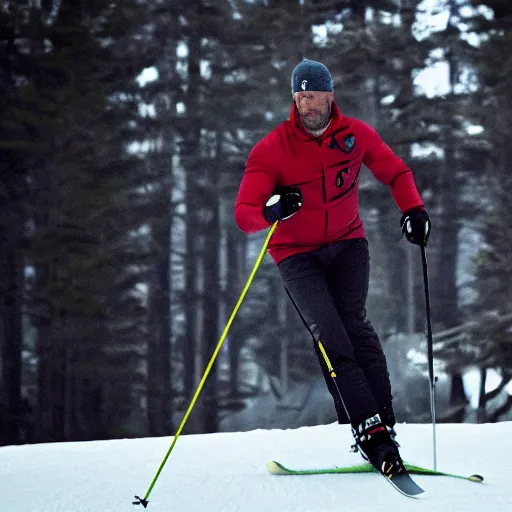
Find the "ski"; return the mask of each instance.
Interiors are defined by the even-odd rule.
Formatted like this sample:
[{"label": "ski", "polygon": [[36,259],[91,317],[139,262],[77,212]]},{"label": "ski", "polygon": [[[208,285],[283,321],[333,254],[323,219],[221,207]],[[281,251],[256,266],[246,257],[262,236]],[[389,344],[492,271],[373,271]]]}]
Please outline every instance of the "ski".
[{"label": "ski", "polygon": [[370,464],[360,464],[348,466],[310,469],[293,469],[285,466],[279,462],[273,460],[268,462],[266,466],[269,473],[273,475],[316,475],[325,474],[348,473],[366,473],[376,471]]},{"label": "ski", "polygon": [[425,492],[411,477],[408,472],[403,472],[388,476],[381,473],[384,478],[397,490],[404,495],[411,498],[419,498],[424,496]]},{"label": "ski", "polygon": [[[293,469],[285,466],[281,463],[277,461],[269,461],[267,464],[267,469],[270,474],[277,475],[307,475],[330,474],[357,473],[361,473],[376,472],[375,468],[369,463],[358,464],[349,466],[311,469]],[[476,474],[465,476],[431,469],[406,463],[403,463],[410,474],[438,476],[442,476],[461,479],[479,483],[485,479],[480,475]]]},{"label": "ski", "polygon": [[[268,472],[274,475],[309,475],[351,473],[368,473],[373,472],[378,473],[376,469],[370,464],[366,463],[349,466],[329,468],[311,469],[291,469],[276,461],[268,461],[267,466]],[[411,498],[418,498],[425,494],[425,491],[415,483],[408,473],[403,473],[390,476],[379,473],[397,490],[404,495]]]}]

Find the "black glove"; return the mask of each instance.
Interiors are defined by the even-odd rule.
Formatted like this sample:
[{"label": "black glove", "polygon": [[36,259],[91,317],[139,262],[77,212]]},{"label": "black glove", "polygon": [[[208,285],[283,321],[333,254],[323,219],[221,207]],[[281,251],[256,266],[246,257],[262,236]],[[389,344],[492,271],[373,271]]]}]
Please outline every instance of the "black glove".
[{"label": "black glove", "polygon": [[427,244],[431,229],[431,223],[428,215],[426,211],[421,209],[414,209],[414,208],[405,212],[402,216],[400,223],[401,228],[407,239],[411,243],[425,247]]},{"label": "black glove", "polygon": [[266,220],[272,224],[277,221],[287,219],[296,213],[302,205],[302,195],[299,188],[286,186],[276,189],[266,203],[263,210],[263,214]]}]

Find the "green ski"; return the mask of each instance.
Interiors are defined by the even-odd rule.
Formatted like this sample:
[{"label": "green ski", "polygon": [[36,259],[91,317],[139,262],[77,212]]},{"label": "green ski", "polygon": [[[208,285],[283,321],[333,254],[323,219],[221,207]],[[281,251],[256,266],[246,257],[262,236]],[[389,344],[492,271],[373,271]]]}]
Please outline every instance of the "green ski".
[{"label": "green ski", "polygon": [[[331,474],[356,473],[363,473],[376,472],[372,465],[368,464],[358,464],[350,466],[312,469],[291,469],[276,461],[269,461],[267,464],[267,469],[270,474],[277,475],[308,475]],[[468,480],[474,482],[481,482],[485,479],[481,475],[473,474],[475,475],[465,476],[439,471],[405,463],[406,468],[410,474],[422,475],[443,476]]]}]

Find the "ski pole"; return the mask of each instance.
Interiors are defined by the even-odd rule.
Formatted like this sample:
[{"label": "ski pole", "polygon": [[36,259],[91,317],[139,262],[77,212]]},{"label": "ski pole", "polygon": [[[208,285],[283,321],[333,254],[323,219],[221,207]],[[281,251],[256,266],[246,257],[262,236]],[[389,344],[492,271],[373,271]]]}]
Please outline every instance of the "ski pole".
[{"label": "ski pole", "polygon": [[277,226],[279,221],[277,221],[271,227],[244,288],[232,312],[224,329],[214,352],[208,364],[197,388],[175,435],[172,443],[160,465],[144,497],[134,496],[137,501],[133,501],[133,505],[141,505],[146,509],[148,505],[148,498],[170,455],[186,423],[209,374],[219,352],[224,342],[234,318],[240,307],[242,302],[245,297],[264,256],[271,238]]},{"label": "ski pole", "polygon": [[317,343],[326,365],[329,373],[332,378],[335,387],[337,391],[342,405],[345,411],[345,413],[350,423],[351,423],[350,416],[347,409],[345,404],[340,390],[336,380],[336,374],[334,369],[328,357],[324,347],[321,341],[318,341]]},{"label": "ski pole", "polygon": [[433,344],[431,320],[431,314],[428,279],[428,272],[425,246],[421,244],[421,251],[425,296],[426,310],[427,332],[428,367],[429,371],[430,395],[430,405],[433,429],[433,452],[434,470],[437,470],[436,429],[435,391],[435,383],[433,361]]},{"label": "ski pole", "polygon": [[343,408],[348,420],[351,423],[350,415],[344,401],[340,390],[336,380],[336,374],[334,369],[330,361],[323,345],[321,341],[317,340],[315,336],[300,310],[294,300],[289,291],[285,285],[285,290],[289,298],[302,321],[307,330],[312,337],[313,343],[317,345],[325,363],[329,374],[331,376],[333,384],[339,397],[340,403]]}]

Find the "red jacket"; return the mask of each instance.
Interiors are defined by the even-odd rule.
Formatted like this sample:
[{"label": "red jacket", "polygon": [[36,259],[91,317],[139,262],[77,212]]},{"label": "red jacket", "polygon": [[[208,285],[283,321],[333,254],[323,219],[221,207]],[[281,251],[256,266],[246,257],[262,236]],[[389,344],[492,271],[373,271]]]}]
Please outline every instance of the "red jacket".
[{"label": "red jacket", "polygon": [[303,199],[303,205],[295,215],[279,224],[270,242],[268,251],[276,263],[291,255],[314,250],[323,245],[345,239],[364,237],[364,227],[359,215],[358,196],[358,181],[362,164],[366,165],[380,182],[390,186],[394,200],[402,213],[413,207],[424,207],[409,168],[382,140],[375,130],[362,121],[342,115],[337,106],[333,102],[331,123],[321,137],[317,138],[308,133],[303,127],[294,103],[291,108],[290,119],[282,123],[255,145],[249,155],[235,205],[235,219],[242,232],[251,233],[270,227],[263,215],[263,207],[275,188],[281,186],[296,186],[300,188]]}]

